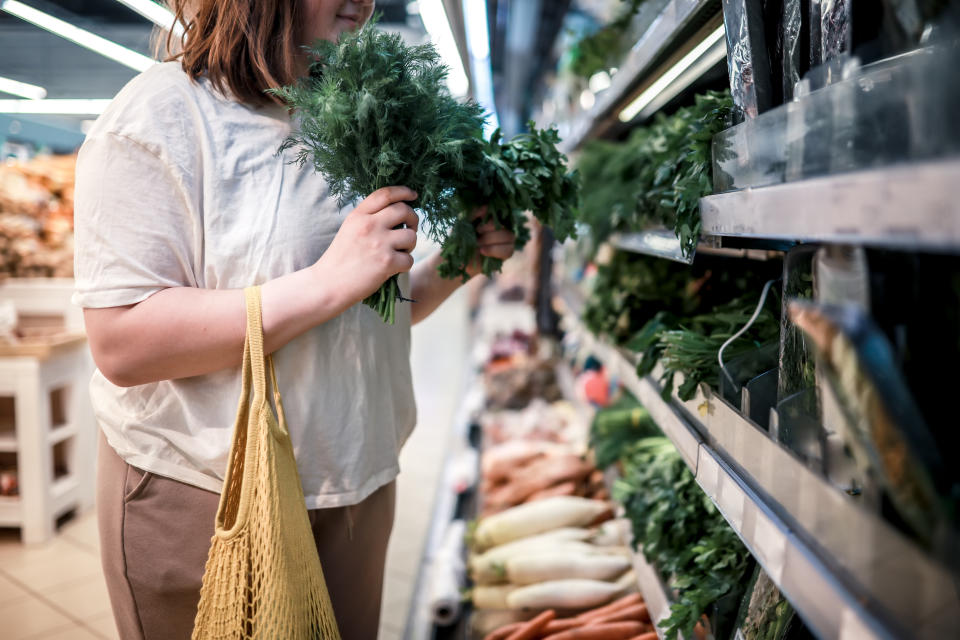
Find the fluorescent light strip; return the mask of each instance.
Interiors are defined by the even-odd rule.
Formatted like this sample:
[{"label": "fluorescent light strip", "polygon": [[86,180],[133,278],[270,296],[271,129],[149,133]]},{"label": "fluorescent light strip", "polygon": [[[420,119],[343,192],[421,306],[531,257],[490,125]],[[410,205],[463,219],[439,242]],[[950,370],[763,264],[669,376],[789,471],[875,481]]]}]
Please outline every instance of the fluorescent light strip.
[{"label": "fluorescent light strip", "polygon": [[110,99],[38,99],[36,100],[0,100],[0,113],[13,114],[62,115],[98,115],[103,112],[109,103]]},{"label": "fluorescent light strip", "polygon": [[449,68],[447,80],[447,85],[453,95],[458,96],[466,95],[469,90],[469,82],[445,11],[441,0],[420,0],[418,3],[420,16],[431,39],[437,48],[444,62]]},{"label": "fluorescent light strip", "polygon": [[16,0],[0,0],[0,9],[97,53],[138,71],[143,71],[156,63],[153,59],[45,13]]},{"label": "fluorescent light strip", "polygon": [[466,30],[468,49],[470,53],[470,63],[474,81],[474,97],[487,113],[487,117],[484,126],[485,134],[490,135],[499,127],[499,123],[494,96],[487,21],[486,0],[462,0],[466,23]]},{"label": "fluorescent light strip", "polygon": [[709,34],[706,38],[655,81],[633,101],[620,112],[619,119],[623,122],[628,122],[632,120],[646,107],[662,94],[679,78],[689,69],[697,63],[701,57],[725,37],[724,27],[722,26]]},{"label": "fluorescent light strip", "polygon": [[183,25],[179,22],[174,21],[175,16],[170,10],[151,0],[116,0],[119,2],[149,20],[163,29],[170,30],[171,26],[175,36],[180,37],[183,33]]},{"label": "fluorescent light strip", "polygon": [[31,99],[42,99],[46,97],[47,91],[42,87],[14,80],[8,78],[0,77],[0,92],[11,94]]}]

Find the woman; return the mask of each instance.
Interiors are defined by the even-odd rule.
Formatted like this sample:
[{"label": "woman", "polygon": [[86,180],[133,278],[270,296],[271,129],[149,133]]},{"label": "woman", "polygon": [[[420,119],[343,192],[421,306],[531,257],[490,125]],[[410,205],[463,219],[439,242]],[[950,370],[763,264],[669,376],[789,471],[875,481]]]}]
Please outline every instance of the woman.
[{"label": "woman", "polygon": [[[76,198],[76,304],[81,305],[97,370],[90,390],[101,430],[97,496],[104,571],[121,639],[190,637],[236,411],[245,326],[243,287],[261,283],[266,350],[274,354],[311,523],[343,638],[376,638],[386,547],[392,524],[397,455],[416,421],[409,367],[409,326],[430,314],[460,283],[438,278],[439,254],[412,266],[418,217],[407,203],[417,195],[402,185],[378,190],[351,209],[340,212],[321,177],[275,153],[292,126],[289,112],[266,97],[263,90],[292,82],[308,68],[301,46],[363,25],[373,12],[373,3],[344,0],[189,0],[174,8],[189,26],[179,59],[154,66],[127,84],[97,122],[79,153]],[[399,303],[396,323],[390,327],[360,301],[396,273],[415,304]],[[479,254],[506,259],[512,253],[513,235],[482,226]]]}]

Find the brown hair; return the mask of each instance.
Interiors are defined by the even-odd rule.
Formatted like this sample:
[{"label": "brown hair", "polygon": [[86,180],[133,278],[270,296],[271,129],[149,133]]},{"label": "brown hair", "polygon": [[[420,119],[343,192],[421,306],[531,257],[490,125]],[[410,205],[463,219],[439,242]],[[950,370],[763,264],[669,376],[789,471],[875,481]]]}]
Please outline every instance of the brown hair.
[{"label": "brown hair", "polygon": [[263,92],[267,89],[290,84],[296,80],[300,69],[300,30],[303,24],[301,13],[302,0],[169,0],[168,4],[185,27],[183,38],[177,44],[172,33],[167,35],[167,51],[173,51],[175,46],[179,52],[168,59],[181,61],[184,70],[193,80],[203,75],[221,92],[228,90],[237,100],[253,105],[259,105],[278,100]]}]

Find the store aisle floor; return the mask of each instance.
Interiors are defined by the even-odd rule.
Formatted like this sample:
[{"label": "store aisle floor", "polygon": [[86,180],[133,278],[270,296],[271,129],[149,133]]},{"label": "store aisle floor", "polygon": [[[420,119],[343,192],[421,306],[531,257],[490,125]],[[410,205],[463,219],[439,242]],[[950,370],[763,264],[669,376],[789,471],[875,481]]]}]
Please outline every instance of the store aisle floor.
[{"label": "store aisle floor", "polygon": [[401,473],[398,479],[397,512],[388,553],[381,623],[380,640],[399,640],[403,635],[427,536],[447,451],[455,413],[462,395],[463,374],[468,353],[468,317],[467,290],[461,289],[425,321],[413,328],[411,361],[418,411],[417,427],[404,447],[401,456]]},{"label": "store aisle floor", "polygon": [[[412,365],[418,408],[418,426],[402,451],[396,515],[388,556],[381,623],[380,640],[400,640],[405,626],[439,482],[456,405],[460,397],[462,377],[467,350],[467,303],[463,290],[448,301],[437,312],[413,330]],[[118,639],[100,567],[96,521],[92,511],[69,520],[50,543],[28,547],[22,546],[16,529],[0,529],[0,636],[7,640],[114,640]]]}]

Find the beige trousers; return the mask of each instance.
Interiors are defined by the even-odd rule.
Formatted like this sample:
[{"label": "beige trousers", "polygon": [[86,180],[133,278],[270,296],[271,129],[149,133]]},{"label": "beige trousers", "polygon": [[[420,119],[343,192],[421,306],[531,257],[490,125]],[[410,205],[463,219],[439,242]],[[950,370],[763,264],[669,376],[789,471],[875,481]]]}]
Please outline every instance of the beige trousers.
[{"label": "beige trousers", "polygon": [[[217,494],[135,468],[122,460],[100,434],[98,449],[97,502],[102,564],[120,640],[183,640],[190,639],[218,503]],[[313,533],[343,640],[376,640],[378,629],[386,550],[394,516],[395,483],[389,483],[356,506],[309,511]]]}]

